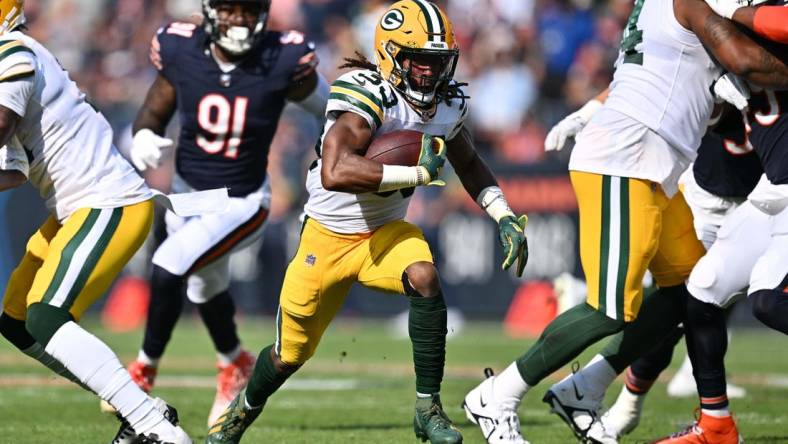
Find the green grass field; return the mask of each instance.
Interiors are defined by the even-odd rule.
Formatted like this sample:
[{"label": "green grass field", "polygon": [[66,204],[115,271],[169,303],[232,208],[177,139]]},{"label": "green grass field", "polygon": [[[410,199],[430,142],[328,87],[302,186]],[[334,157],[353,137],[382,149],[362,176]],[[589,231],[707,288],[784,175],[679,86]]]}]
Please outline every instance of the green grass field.
[{"label": "green grass field", "polygon": [[[339,320],[329,329],[315,357],[268,403],[263,414],[245,436],[245,443],[416,443],[411,427],[414,389],[409,340],[393,338],[386,322]],[[0,443],[108,443],[118,427],[115,419],[100,413],[94,396],[48,375],[47,371],[2,340],[0,354]],[[727,364],[732,381],[746,386],[749,396],[732,404],[747,443],[788,443],[788,358],[784,336],[765,330],[735,331]],[[181,322],[161,367],[159,384],[154,392],[178,408],[184,427],[198,443],[205,439],[205,419],[213,397],[214,358],[205,329],[195,322]],[[459,405],[464,394],[480,380],[485,365],[500,370],[525,349],[528,341],[505,338],[498,323],[471,323],[449,342],[446,375],[442,397],[448,413],[462,429],[466,443],[483,443],[479,431],[465,419]],[[691,420],[695,399],[672,400],[666,396],[664,380],[654,387],[639,429],[621,443],[642,442],[672,432]],[[547,382],[530,393],[520,410],[524,435],[534,444],[575,442],[570,432],[541,402],[541,396],[548,386]],[[84,325],[103,339],[126,361],[134,357],[143,333],[111,334],[90,320]],[[245,319],[241,332],[247,346],[256,349],[274,340],[271,319]],[[606,400],[611,403],[621,387],[617,383]]]}]

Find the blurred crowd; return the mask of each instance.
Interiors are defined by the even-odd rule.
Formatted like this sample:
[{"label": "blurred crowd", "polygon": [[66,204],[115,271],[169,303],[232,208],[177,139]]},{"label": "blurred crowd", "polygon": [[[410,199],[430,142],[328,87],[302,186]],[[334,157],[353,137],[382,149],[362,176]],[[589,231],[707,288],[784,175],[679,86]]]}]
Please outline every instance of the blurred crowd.
[{"label": "blurred crowd", "polygon": [[[608,86],[622,31],[631,9],[631,0],[437,0],[453,21],[461,53],[456,79],[469,84],[467,92],[471,97],[471,123],[480,150],[491,164],[522,165],[545,161],[543,138],[551,125]],[[201,0],[27,0],[25,4],[30,33],[48,46],[115,128],[117,143],[124,150],[130,141],[130,124],[156,72],[148,62],[149,43],[157,28],[172,20],[199,20]],[[357,50],[371,57],[374,28],[382,12],[390,2],[385,0],[273,0],[269,29],[299,29],[317,44],[321,72],[331,81],[339,75],[338,66]],[[272,148],[270,171],[279,197],[275,202],[275,214],[283,212],[303,199],[303,175],[313,155],[312,150],[318,132],[317,123],[296,109],[288,109]],[[147,177],[155,185],[165,189],[170,178],[166,172]]]}]

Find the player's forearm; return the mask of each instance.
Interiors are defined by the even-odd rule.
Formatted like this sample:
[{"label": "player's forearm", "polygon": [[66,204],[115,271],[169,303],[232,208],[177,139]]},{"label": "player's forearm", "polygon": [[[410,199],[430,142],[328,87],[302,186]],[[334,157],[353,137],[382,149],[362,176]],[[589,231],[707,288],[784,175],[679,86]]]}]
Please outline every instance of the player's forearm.
[{"label": "player's forearm", "polygon": [[156,115],[152,110],[143,106],[140,110],[132,126],[132,134],[136,134],[140,129],[149,129],[159,135],[164,135],[169,119],[165,119],[161,116]]},{"label": "player's forearm", "polygon": [[714,13],[703,2],[696,2],[708,10],[703,14],[702,25],[698,23],[698,17],[694,18],[692,29],[714,56],[728,71],[761,87],[773,89],[781,89],[788,88],[788,68],[784,61],[774,55],[747,36],[740,32],[732,22]]},{"label": "player's forearm", "polygon": [[163,135],[169,122],[174,114],[177,102],[177,97],[175,88],[163,75],[159,74],[148,91],[145,100],[138,113],[132,128],[133,134],[136,134],[140,129],[147,128],[159,135]]},{"label": "player's forearm", "polygon": [[497,187],[498,183],[491,171],[484,161],[476,154],[463,168],[459,169],[455,168],[455,172],[467,193],[475,200],[479,197],[480,193],[485,189],[489,187]]},{"label": "player's forearm", "polygon": [[349,152],[346,152],[338,155],[337,159],[323,159],[321,171],[321,177],[322,185],[326,190],[358,194],[378,191],[383,177],[383,165],[379,163]]},{"label": "player's forearm", "polygon": [[15,188],[23,184],[27,181],[27,178],[22,172],[14,170],[5,170],[0,172],[0,192]]},{"label": "player's forearm", "polygon": [[788,88],[788,67],[785,62],[762,47],[758,47],[748,52],[748,57],[740,62],[743,66],[740,71],[734,73],[754,84],[769,89],[783,89]]}]

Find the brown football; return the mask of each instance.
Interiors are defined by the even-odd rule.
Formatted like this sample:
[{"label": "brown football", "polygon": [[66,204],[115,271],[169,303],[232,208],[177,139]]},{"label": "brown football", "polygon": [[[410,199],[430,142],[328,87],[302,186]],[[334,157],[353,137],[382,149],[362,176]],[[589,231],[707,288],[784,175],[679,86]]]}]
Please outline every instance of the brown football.
[{"label": "brown football", "polygon": [[365,157],[387,165],[417,166],[420,154],[422,139],[422,133],[417,131],[407,130],[398,130],[376,137],[371,143],[366,152]]}]

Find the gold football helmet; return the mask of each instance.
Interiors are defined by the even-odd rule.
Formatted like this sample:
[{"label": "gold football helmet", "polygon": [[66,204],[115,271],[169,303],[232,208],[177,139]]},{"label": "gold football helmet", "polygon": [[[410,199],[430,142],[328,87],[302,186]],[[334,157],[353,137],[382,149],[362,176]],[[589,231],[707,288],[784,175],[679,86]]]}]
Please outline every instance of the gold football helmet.
[{"label": "gold football helmet", "polygon": [[0,34],[8,32],[25,23],[25,19],[23,11],[24,0],[0,0],[0,17],[2,20],[2,24],[0,24]]},{"label": "gold football helmet", "polygon": [[376,28],[375,39],[375,57],[382,76],[395,87],[402,91],[411,103],[422,108],[430,108],[440,99],[455,71],[459,52],[455,39],[452,23],[441,9],[433,3],[425,0],[401,0],[393,4],[383,15]]}]

